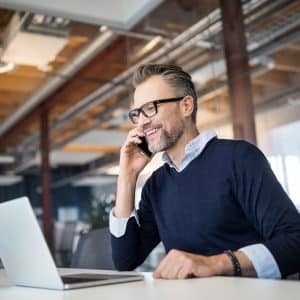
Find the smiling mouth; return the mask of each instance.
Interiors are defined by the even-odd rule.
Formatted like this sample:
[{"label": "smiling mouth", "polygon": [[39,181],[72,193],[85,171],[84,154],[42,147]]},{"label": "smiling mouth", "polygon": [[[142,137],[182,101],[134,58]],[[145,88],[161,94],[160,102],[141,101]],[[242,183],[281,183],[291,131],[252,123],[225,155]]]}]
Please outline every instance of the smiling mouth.
[{"label": "smiling mouth", "polygon": [[159,132],[160,128],[152,128],[154,129],[149,129],[145,131],[145,135],[147,139],[148,138],[151,139],[155,137],[155,135]]}]

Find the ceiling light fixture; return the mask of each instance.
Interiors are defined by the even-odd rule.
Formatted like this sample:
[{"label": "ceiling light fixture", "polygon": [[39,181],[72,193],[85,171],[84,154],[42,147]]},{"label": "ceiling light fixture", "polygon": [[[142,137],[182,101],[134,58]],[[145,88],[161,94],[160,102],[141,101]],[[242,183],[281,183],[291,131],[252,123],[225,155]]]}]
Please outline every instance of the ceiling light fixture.
[{"label": "ceiling light fixture", "polygon": [[1,61],[7,64],[7,68],[12,68],[13,64],[22,65],[29,65],[34,66],[43,71],[48,71],[48,64],[54,60],[62,49],[67,45],[69,38],[69,21],[61,18],[30,14],[25,14],[22,18],[21,14],[16,13],[12,19],[4,36],[3,45],[4,45],[1,56]]}]

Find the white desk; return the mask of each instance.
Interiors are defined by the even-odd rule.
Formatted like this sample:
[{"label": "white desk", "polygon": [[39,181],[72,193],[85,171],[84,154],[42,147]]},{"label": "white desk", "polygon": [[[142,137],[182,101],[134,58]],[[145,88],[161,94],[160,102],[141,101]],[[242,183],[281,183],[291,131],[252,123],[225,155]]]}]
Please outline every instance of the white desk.
[{"label": "white desk", "polygon": [[[103,286],[65,291],[60,291],[37,289],[11,286],[2,268],[0,271],[0,299],[3,300],[90,300],[99,300],[103,299],[108,300],[112,299],[117,300],[142,300],[146,299],[157,300],[165,300],[169,299],[174,300],[207,299],[211,300],[215,299],[222,300],[243,300],[252,299],[257,300],[261,299],[266,300],[279,300],[300,299],[300,281],[286,281],[264,280],[241,278],[218,277],[198,279],[176,280],[158,280],[152,279],[152,274],[145,272],[145,281]],[[64,269],[63,273],[66,273]]]}]

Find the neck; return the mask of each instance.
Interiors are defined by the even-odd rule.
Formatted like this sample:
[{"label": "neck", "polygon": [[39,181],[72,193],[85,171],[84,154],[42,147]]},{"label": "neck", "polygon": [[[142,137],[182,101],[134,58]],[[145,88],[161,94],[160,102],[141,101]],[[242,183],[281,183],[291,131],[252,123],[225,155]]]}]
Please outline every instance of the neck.
[{"label": "neck", "polygon": [[187,127],[183,134],[174,146],[166,150],[166,152],[176,167],[178,168],[185,154],[185,148],[188,143],[197,136],[199,135],[199,131],[198,130],[194,124],[190,125],[188,129]]}]

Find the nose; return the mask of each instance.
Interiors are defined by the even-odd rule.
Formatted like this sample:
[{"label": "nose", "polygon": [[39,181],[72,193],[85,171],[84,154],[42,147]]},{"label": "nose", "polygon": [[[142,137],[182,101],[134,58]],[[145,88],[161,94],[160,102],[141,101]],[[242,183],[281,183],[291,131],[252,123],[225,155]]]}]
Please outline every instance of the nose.
[{"label": "nose", "polygon": [[140,113],[138,121],[138,126],[141,127],[145,126],[145,125],[150,123],[151,122],[151,118],[144,116],[144,114],[142,113]]}]

